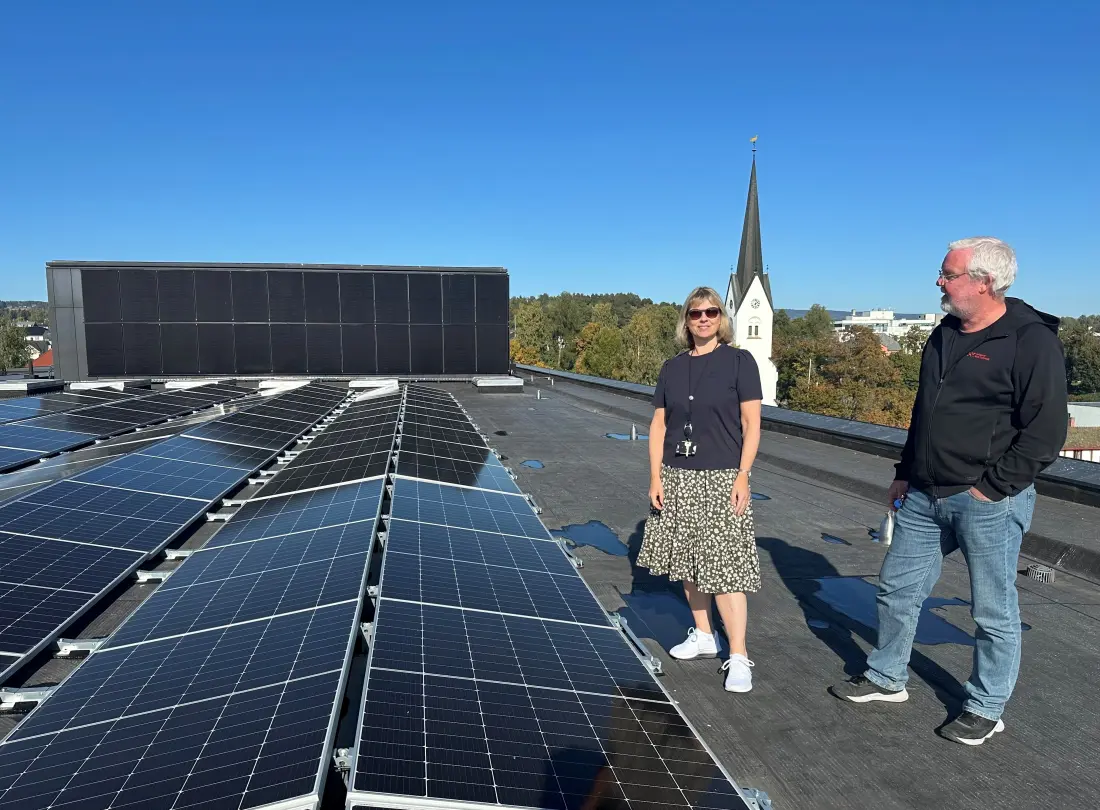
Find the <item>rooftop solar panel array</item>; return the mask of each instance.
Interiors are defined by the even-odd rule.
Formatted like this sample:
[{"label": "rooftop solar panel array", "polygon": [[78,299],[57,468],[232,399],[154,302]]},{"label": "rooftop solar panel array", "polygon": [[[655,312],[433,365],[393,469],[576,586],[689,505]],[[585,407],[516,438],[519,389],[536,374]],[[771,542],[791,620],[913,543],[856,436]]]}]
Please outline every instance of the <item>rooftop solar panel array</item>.
[{"label": "rooftop solar panel array", "polygon": [[[588,806],[744,810],[748,805],[596,600],[524,498],[501,475],[485,477],[484,470],[498,468],[495,458],[469,458],[468,451],[485,443],[452,397],[411,385],[406,392],[398,458],[347,804],[349,808],[412,806],[464,802],[494,806],[570,809]],[[468,479],[453,480],[458,461],[470,465]]]},{"label": "rooftop solar panel array", "polygon": [[[319,798],[364,599],[367,571],[386,480],[381,476],[334,486],[292,491],[245,504],[204,547],[191,555],[142,606],[0,745],[0,807],[144,808],[310,806]],[[380,421],[391,421],[389,454],[401,399],[391,397],[383,408],[364,402],[349,407],[329,426],[334,430],[372,410]],[[283,408],[295,396],[286,394],[270,405]],[[184,437],[169,442],[198,441]]]},{"label": "rooftop solar panel array", "polygon": [[223,382],[188,389],[138,393],[120,392],[108,389],[94,389],[0,402],[0,472],[25,464],[38,458],[82,446],[95,440],[112,436],[246,396],[255,392]]},{"label": "rooftop solar panel array", "polygon": [[[187,437],[173,437],[0,505],[0,655],[0,680],[57,637],[64,627],[209,509],[210,505],[270,459],[274,450],[255,451]],[[289,396],[300,420],[295,433],[302,433],[338,404],[344,392],[315,384],[252,406],[243,412],[248,413],[271,407]],[[225,393],[207,392],[189,398],[196,403],[218,401]]]}]

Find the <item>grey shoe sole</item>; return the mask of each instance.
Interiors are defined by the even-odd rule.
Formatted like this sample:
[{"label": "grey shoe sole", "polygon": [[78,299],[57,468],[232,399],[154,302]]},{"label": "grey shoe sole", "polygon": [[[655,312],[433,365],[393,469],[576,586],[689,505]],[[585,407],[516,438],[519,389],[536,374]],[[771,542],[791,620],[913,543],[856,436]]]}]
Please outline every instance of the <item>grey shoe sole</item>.
[{"label": "grey shoe sole", "polygon": [[975,746],[981,745],[986,740],[990,738],[996,733],[1005,731],[1005,723],[999,719],[993,729],[983,737],[970,739],[966,738],[962,738],[946,733],[942,735],[947,739],[964,745]]},{"label": "grey shoe sole", "polygon": [[881,702],[894,703],[901,703],[907,701],[909,696],[907,691],[904,689],[896,693],[872,693],[864,695],[850,695],[839,693],[830,688],[830,692],[835,696],[845,701],[857,703]]}]

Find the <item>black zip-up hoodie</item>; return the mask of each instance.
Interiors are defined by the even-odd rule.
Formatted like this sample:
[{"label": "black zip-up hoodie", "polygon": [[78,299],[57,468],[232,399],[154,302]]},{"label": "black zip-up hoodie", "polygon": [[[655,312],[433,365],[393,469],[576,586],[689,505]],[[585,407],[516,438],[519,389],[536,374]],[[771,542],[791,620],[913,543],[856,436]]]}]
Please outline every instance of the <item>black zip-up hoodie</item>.
[{"label": "black zip-up hoodie", "polygon": [[960,319],[948,314],[931,333],[923,351],[918,390],[907,439],[895,477],[940,498],[974,487],[992,501],[1015,495],[1032,484],[1039,473],[1056,459],[1065,442],[1068,425],[1067,393],[1063,346],[1057,335],[1059,319],[1034,309],[1018,298],[1006,298],[1007,312],[990,329],[985,339],[952,363],[952,346],[959,337]]}]

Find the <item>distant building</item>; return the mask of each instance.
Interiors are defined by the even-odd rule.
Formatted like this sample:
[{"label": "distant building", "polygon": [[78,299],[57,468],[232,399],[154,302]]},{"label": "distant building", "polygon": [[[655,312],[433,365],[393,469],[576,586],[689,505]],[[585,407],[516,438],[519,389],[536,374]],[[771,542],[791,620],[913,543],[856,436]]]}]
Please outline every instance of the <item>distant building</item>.
[{"label": "distant building", "polygon": [[874,309],[867,311],[853,310],[842,318],[834,320],[834,327],[838,332],[856,326],[866,327],[876,333],[889,335],[896,338],[904,336],[914,326],[929,334],[942,319],[942,313],[911,314],[900,314],[888,309]]},{"label": "distant building", "polygon": [[726,296],[726,307],[733,321],[734,343],[752,354],[759,368],[765,405],[775,405],[778,376],[777,368],[771,358],[774,316],[774,310],[769,278],[763,265],[755,156],[754,152],[750,177],[745,217],[737,266],[729,279]]}]

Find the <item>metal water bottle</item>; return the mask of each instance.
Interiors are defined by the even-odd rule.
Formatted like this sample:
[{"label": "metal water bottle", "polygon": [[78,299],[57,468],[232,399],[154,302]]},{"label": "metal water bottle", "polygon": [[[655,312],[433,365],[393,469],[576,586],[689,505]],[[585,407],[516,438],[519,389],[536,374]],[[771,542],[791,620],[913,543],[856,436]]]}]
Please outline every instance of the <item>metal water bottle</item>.
[{"label": "metal water bottle", "polygon": [[892,543],[892,539],[895,525],[895,512],[902,507],[902,499],[896,499],[893,503],[891,508],[887,510],[880,526],[879,535],[879,541],[884,545],[888,546]]}]

